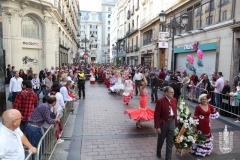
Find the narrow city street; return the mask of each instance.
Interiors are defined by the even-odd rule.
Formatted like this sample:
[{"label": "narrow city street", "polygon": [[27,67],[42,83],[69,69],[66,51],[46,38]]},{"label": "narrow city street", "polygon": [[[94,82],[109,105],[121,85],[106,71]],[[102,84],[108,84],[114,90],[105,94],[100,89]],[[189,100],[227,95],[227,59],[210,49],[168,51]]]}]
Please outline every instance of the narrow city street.
[{"label": "narrow city street", "polygon": [[[61,144],[58,145],[52,159],[59,159],[57,160],[65,159],[63,155],[69,160],[91,160],[100,159],[104,160],[107,159],[112,160],[117,159],[134,160],[132,159],[147,160],[157,160],[156,153],[157,135],[153,126],[153,121],[149,122],[142,122],[142,129],[136,128],[134,120],[129,119],[128,115],[123,114],[125,110],[139,107],[139,97],[134,96],[129,105],[124,104],[121,97],[114,93],[109,93],[105,85],[98,83],[91,85],[86,80],[86,100],[81,99],[77,110],[75,110],[76,116],[73,128],[73,132],[70,140],[66,140]],[[178,153],[176,153],[176,149],[173,146],[173,160],[237,160],[240,156],[240,127],[225,121],[220,118],[212,121],[211,128],[214,138],[214,149],[211,155],[204,158],[187,153],[182,156]],[[225,125],[228,125],[228,130],[233,131],[233,149],[231,153],[227,154],[222,154],[219,149],[219,132],[223,131]],[[154,110],[155,104],[150,103],[150,96],[149,94],[148,107]],[[165,159],[165,144],[162,153],[162,159]],[[193,107],[189,107],[193,113]],[[162,96],[159,91],[159,97]],[[189,104],[193,106],[197,104]]]}]

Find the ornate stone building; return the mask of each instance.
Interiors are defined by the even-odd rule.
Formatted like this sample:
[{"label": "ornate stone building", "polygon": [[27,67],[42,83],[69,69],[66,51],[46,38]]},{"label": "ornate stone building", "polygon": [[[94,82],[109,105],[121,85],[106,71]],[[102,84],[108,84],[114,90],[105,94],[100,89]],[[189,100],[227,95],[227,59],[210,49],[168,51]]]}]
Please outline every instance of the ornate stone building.
[{"label": "ornate stone building", "polygon": [[79,5],[77,0],[53,0],[49,1],[45,0],[41,1],[12,1],[2,0],[2,12],[3,34],[3,45],[6,55],[6,64],[10,64],[16,67],[16,71],[21,68],[25,70],[32,66],[34,72],[38,72],[42,69],[61,65],[65,63],[75,63],[78,56],[78,48],[79,46],[77,42],[78,28],[79,22],[77,18],[79,11]]}]

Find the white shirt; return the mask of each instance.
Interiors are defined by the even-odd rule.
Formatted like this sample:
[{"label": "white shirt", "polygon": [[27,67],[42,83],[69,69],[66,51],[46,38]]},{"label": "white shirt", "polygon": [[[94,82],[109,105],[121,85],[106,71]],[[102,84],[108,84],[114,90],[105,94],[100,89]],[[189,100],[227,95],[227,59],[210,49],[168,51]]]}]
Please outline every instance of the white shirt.
[{"label": "white shirt", "polygon": [[9,92],[20,92],[22,89],[22,85],[23,79],[20,77],[16,79],[15,77],[12,77],[10,81],[9,88]]},{"label": "white shirt", "polygon": [[[61,113],[63,109],[64,105],[65,106],[62,94],[59,92],[58,91],[55,95],[56,99],[57,99],[56,104],[56,109],[57,113]],[[53,111],[53,106],[51,109],[52,113]],[[50,96],[50,92],[48,95]]]},{"label": "white shirt", "polygon": [[25,155],[21,138],[23,134],[19,127],[14,130],[15,131],[10,130],[7,128],[1,123],[0,124],[0,160],[23,160],[25,159]]},{"label": "white shirt", "polygon": [[68,91],[66,87],[64,86],[60,88],[60,93],[62,94],[63,98],[64,101],[68,102],[74,100],[68,95]]},{"label": "white shirt", "polygon": [[133,80],[133,81],[138,80],[142,80],[143,79],[143,75],[140,73],[135,73]]},{"label": "white shirt", "polygon": [[[174,113],[171,106],[169,106],[170,108],[170,116],[174,116]],[[171,101],[171,100],[166,97],[167,98],[170,103]]]}]

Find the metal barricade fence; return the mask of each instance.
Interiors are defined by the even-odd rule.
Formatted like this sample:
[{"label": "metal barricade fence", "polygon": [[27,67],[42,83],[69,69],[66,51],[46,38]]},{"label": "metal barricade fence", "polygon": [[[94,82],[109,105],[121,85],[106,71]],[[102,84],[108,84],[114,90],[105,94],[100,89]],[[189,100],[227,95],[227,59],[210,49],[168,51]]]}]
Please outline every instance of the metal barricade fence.
[{"label": "metal barricade fence", "polygon": [[[30,153],[25,159],[26,160],[49,160],[51,157],[57,145],[57,139],[58,141],[57,135],[60,127],[58,123],[50,126],[44,133],[38,144],[37,151],[37,153],[35,154]],[[73,102],[67,102],[65,105],[65,109],[63,110],[61,118],[61,122],[63,129],[60,133],[59,137],[63,137],[64,139],[64,127],[66,126],[70,113],[73,112]]]},{"label": "metal barricade fence", "polygon": [[[210,95],[211,99],[210,104],[216,108],[219,112],[221,116],[228,117],[240,120],[240,100],[237,96],[226,94],[216,93],[212,91],[211,90]],[[218,104],[218,106],[215,105]],[[216,102],[217,101],[219,102]]]}]

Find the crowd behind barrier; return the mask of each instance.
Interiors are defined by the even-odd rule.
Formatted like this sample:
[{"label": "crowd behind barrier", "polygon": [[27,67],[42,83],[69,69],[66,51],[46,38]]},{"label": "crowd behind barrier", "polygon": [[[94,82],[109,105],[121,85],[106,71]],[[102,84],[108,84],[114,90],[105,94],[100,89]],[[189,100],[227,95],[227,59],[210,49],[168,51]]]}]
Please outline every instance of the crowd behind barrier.
[{"label": "crowd behind barrier", "polygon": [[48,129],[45,130],[43,135],[38,144],[37,151],[37,153],[35,154],[30,153],[26,156],[25,160],[47,160],[51,159],[51,157],[57,145],[58,136],[63,138],[64,140],[64,128],[67,124],[67,123],[69,116],[73,110],[73,103],[75,102],[67,102],[65,105],[65,109],[63,110],[63,114],[61,118],[61,124],[63,125],[59,125],[59,123],[51,125]]}]

